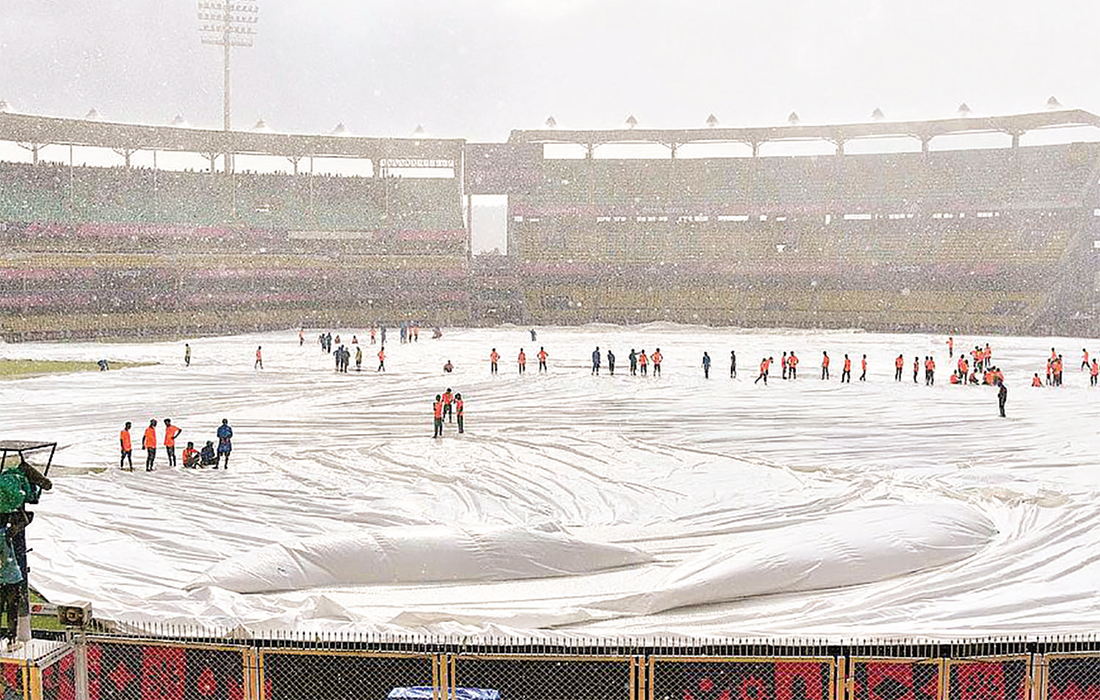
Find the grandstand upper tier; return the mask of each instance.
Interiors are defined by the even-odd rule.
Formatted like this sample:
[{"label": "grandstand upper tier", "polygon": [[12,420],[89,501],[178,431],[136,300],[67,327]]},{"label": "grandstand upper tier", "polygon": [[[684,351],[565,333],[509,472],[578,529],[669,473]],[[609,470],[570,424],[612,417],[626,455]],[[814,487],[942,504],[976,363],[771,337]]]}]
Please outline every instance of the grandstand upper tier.
[{"label": "grandstand upper tier", "polygon": [[[468,322],[466,294],[468,239],[463,216],[460,173],[463,141],[438,139],[385,139],[342,136],[300,136],[131,125],[0,113],[0,141],[21,145],[31,162],[0,162],[0,318],[7,338],[64,337],[142,333],[184,334],[305,325],[365,324],[404,319],[457,323]],[[199,168],[186,170],[130,165],[142,153],[190,154]],[[227,155],[273,157],[280,169],[270,172],[226,171]],[[313,173],[314,158],[355,160],[366,177]],[[74,148],[84,159],[95,148],[119,162],[113,168],[74,162]]]},{"label": "grandstand upper tier", "polygon": [[[834,125],[672,130],[514,131],[506,144],[471,144],[455,139],[397,139],[220,131],[135,125],[0,113],[0,145],[25,153],[24,162],[0,162],[0,334],[15,338],[131,333],[193,333],[297,325],[362,324],[411,318],[440,324],[510,320],[537,323],[675,321],[746,325],[1021,332],[1096,332],[1100,226],[1100,117],[1077,109],[998,117]],[[508,251],[501,263],[472,265],[462,195],[508,195]],[[1021,146],[1033,132],[1068,127],[1093,131],[1091,140]],[[947,140],[992,134],[1004,139],[1003,147],[945,150]],[[912,139],[907,152],[857,153],[856,141]],[[315,174],[313,159],[355,161],[364,175]],[[773,155],[779,147],[812,140],[829,146],[829,155]],[[233,163],[263,156],[281,165],[267,172],[234,171]],[[93,148],[114,159],[112,168],[73,156]],[[172,154],[191,154],[193,169],[163,168]],[[604,157],[647,143],[645,158]],[[554,157],[570,146],[577,157]],[[730,143],[745,157],[728,157]]]},{"label": "grandstand upper tier", "polygon": [[[1087,126],[1095,140],[1098,117],[1076,110],[993,118],[850,125],[725,129],[514,132],[506,149],[486,147],[482,157],[509,171],[509,254],[516,258],[524,308],[530,321],[547,322],[676,320],[752,326],[853,326],[884,329],[966,330],[1011,333],[1096,328],[1097,263],[1095,244],[1100,145],[1089,141],[1021,147],[1020,137],[1035,129]],[[810,139],[830,143],[830,155],[761,157],[765,144]],[[939,151],[937,137],[1002,133],[1004,147]],[[845,151],[854,140],[883,137],[913,138],[909,152],[858,154]],[[753,157],[677,157],[687,145],[742,143]],[[658,144],[667,150],[664,158],[601,158],[599,153],[625,144]],[[546,145],[578,145],[579,158],[546,158]],[[468,147],[468,173],[479,157]]]}]

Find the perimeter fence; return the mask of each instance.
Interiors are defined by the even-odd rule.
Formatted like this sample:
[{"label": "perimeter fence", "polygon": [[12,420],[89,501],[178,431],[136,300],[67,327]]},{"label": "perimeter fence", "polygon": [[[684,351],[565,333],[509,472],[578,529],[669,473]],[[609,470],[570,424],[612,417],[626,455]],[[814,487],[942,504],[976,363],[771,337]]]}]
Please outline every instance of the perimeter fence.
[{"label": "perimeter fence", "polygon": [[1094,637],[943,642],[822,643],[731,640],[529,639],[479,639],[292,634],[248,638],[144,630],[127,633],[75,633],[33,640],[22,652],[0,657],[0,700],[387,700],[468,700],[467,688],[488,689],[477,700],[867,700],[1100,700],[1100,640]]}]

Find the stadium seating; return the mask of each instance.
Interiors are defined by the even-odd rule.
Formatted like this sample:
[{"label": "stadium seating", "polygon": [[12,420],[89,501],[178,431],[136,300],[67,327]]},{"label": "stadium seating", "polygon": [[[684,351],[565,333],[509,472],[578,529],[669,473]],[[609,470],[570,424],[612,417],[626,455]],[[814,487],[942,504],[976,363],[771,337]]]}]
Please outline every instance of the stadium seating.
[{"label": "stadium seating", "polygon": [[[510,235],[520,257],[525,308],[531,321],[554,322],[679,320],[723,323],[884,328],[960,328],[1020,332],[1034,326],[1087,242],[1078,234],[1098,201],[1097,178],[1100,146],[1080,143],[1053,146],[895,154],[642,161],[615,160],[543,161],[544,180],[534,192],[512,198]],[[723,281],[731,292],[713,286]]]}]

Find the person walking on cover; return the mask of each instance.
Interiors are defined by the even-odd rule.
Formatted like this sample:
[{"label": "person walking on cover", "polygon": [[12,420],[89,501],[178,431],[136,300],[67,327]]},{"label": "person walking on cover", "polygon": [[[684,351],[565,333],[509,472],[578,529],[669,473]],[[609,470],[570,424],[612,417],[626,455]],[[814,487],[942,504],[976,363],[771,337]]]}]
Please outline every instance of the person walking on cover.
[{"label": "person walking on cover", "polygon": [[661,363],[663,359],[663,355],[661,353],[659,348],[656,349],[651,357],[653,368],[653,373],[655,377],[661,374]]},{"label": "person walking on cover", "polygon": [[434,428],[433,439],[441,437],[443,433],[443,403],[441,395],[437,395],[433,404],[433,420]]},{"label": "person walking on cover", "polygon": [[219,443],[217,448],[218,460],[213,468],[217,469],[220,462],[224,457],[224,468],[228,470],[228,464],[232,448],[233,429],[229,426],[227,419],[223,419],[216,432]]},{"label": "person walking on cover", "polygon": [[638,358],[637,354],[633,348],[632,348],[628,357],[630,365],[630,374],[633,376],[637,374]]},{"label": "person walking on cover", "polygon": [[378,353],[378,357],[379,363],[376,372],[381,371],[386,371],[384,363],[385,359],[385,348],[382,344]]},{"label": "person walking on cover", "polygon": [[598,345],[593,352],[591,356],[592,362],[591,375],[599,375],[600,366],[601,362],[601,356]]},{"label": "person walking on cover", "polygon": [[544,347],[540,347],[540,350],[537,355],[538,363],[538,370],[540,373],[548,371],[547,368],[547,360],[548,354],[545,350]]},{"label": "person walking on cover", "polygon": [[255,355],[254,369],[263,369],[262,354],[262,346],[258,346]]},{"label": "person walking on cover", "polygon": [[949,350],[949,359],[953,358],[953,349],[954,345],[953,336],[949,336],[947,343]]},{"label": "person walking on cover", "polygon": [[163,442],[168,461],[169,466],[173,467],[177,466],[177,462],[174,449],[175,447],[175,438],[183,431],[171,423],[171,418],[165,418],[164,423],[165,427],[164,431],[165,433]]},{"label": "person walking on cover", "polygon": [[191,349],[189,344],[185,342],[185,349],[184,358],[186,367],[189,367],[191,359]]},{"label": "person walking on cover", "polygon": [[847,354],[845,352],[844,357],[843,366],[842,370],[841,383],[850,383],[851,366],[851,362]]},{"label": "person walking on cover", "polygon": [[153,471],[156,451],[156,432],[155,428],[157,424],[156,419],[152,419],[148,427],[145,429],[143,439],[143,447],[146,451],[147,458],[146,463],[146,471]]},{"label": "person walking on cover", "polygon": [[639,371],[641,376],[647,376],[647,368],[649,359],[646,354],[644,349],[641,349],[638,357],[639,367]]},{"label": "person walking on cover", "polygon": [[918,377],[920,364],[919,363],[919,358],[915,355],[913,365],[913,382],[918,384]]},{"label": "person walking on cover", "polygon": [[999,382],[998,399],[1000,417],[1006,417],[1005,408],[1007,397],[1007,390],[1004,381]]},{"label": "person walking on cover", "polygon": [[464,401],[461,393],[456,393],[454,398],[455,400],[455,411],[457,418],[458,431],[460,434],[464,433]]},{"label": "person walking on cover", "polygon": [[731,349],[730,362],[730,378],[736,378],[737,374],[737,360],[735,351]]},{"label": "person walking on cover", "polygon": [[702,361],[702,367],[704,371],[704,375],[705,379],[709,379],[709,372],[711,364],[711,359],[706,351],[704,351]]},{"label": "person walking on cover", "polygon": [[519,352],[517,360],[518,364],[518,373],[521,374],[525,373],[526,356],[524,351],[522,347]]},{"label": "person walking on cover", "polygon": [[500,357],[499,353],[497,352],[496,348],[493,348],[490,355],[491,369],[491,374],[497,374],[498,370],[498,364]]},{"label": "person walking on cover", "polygon": [[783,351],[781,358],[781,379],[785,380],[787,379],[788,363],[787,352]]},{"label": "person walking on cover", "polygon": [[790,351],[787,362],[788,366],[788,379],[795,380],[797,376],[797,368],[799,361],[799,359],[794,351]]},{"label": "person walking on cover", "polygon": [[610,375],[614,376],[615,362],[616,359],[610,347],[607,351],[607,359],[608,371]]},{"label": "person walking on cover", "polygon": [[123,429],[120,433],[120,445],[121,449],[120,470],[128,463],[129,465],[129,471],[133,472],[132,455],[132,445],[130,431],[132,426],[131,422],[127,421]]},{"label": "person walking on cover", "polygon": [[363,356],[361,346],[356,346],[356,352],[355,361],[357,372],[361,371],[362,360]]},{"label": "person walking on cover", "polygon": [[904,358],[903,354],[899,354],[895,360],[895,381],[899,382],[902,381],[902,376],[904,365]]},{"label": "person walking on cover", "polygon": [[765,385],[767,385],[768,374],[770,366],[770,358],[763,358],[760,365],[760,372],[754,383],[755,384],[761,380],[763,380]]},{"label": "person walking on cover", "polygon": [[1100,375],[1100,364],[1098,364],[1098,360],[1094,357],[1091,362],[1090,371],[1090,386],[1096,387],[1098,383],[1098,375]]},{"label": "person walking on cover", "polygon": [[861,375],[859,381],[863,382],[866,381],[867,361],[866,354],[863,354],[861,361]]},{"label": "person walking on cover", "polygon": [[822,368],[822,374],[821,379],[825,380],[829,379],[829,366],[830,360],[827,352],[823,351]]}]

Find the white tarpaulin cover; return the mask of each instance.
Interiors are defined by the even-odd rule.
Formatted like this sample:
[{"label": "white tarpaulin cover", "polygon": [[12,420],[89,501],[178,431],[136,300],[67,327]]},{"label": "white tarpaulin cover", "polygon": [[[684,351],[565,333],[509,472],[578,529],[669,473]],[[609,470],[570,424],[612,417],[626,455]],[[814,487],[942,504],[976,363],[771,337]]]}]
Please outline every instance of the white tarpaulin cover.
[{"label": "white tarpaulin cover", "polygon": [[[1060,338],[955,338],[959,350],[989,341],[1009,383],[1008,418],[999,418],[993,388],[949,386],[945,336],[788,331],[746,332],[658,324],[638,327],[542,328],[535,343],[524,328],[445,330],[444,338],[403,345],[390,330],[385,373],[374,371],[377,346],[364,345],[364,372],[338,375],[311,332],[300,348],[295,331],[192,340],[193,365],[183,367],[183,342],[0,345],[0,357],[154,361],[157,366],[0,382],[0,438],[58,440],[53,490],[44,496],[28,532],[33,584],[55,603],[90,599],[100,617],[215,626],[472,634],[951,636],[1085,632],[1100,627],[1100,540],[1100,393],[1079,368],[1082,347],[1100,353],[1100,342]],[[136,448],[133,472],[118,470],[118,431],[131,420],[135,447],[151,417],[181,426],[178,451],[189,439],[201,446],[225,417],[236,431],[229,471],[168,469],[162,449],[150,474]],[[448,422],[443,439],[432,439],[431,399],[449,386],[465,395],[466,434]],[[1029,387],[1053,346],[1066,357],[1066,387]],[[631,347],[664,354],[663,377],[630,377],[627,359]],[[615,377],[590,375],[590,354],[597,345],[619,357]],[[912,381],[912,359],[933,353],[938,361],[936,386]],[[785,349],[802,357],[798,381],[780,381],[777,360]],[[762,356],[776,358],[769,384],[752,383]],[[842,385],[837,379],[845,352],[853,359],[855,382]],[[550,373],[539,376],[534,358],[541,345],[549,352]],[[833,381],[818,379],[822,350],[832,356]],[[494,346],[502,355],[500,375],[490,376],[487,357]],[[894,382],[894,357],[905,353],[904,382]],[[514,361],[521,346],[531,360],[522,378]],[[715,361],[708,380],[699,365],[705,349]],[[737,350],[739,377],[729,378],[729,351]],[[256,345],[263,345],[265,369],[252,369]],[[868,382],[858,382],[861,355],[869,359]]]}]

